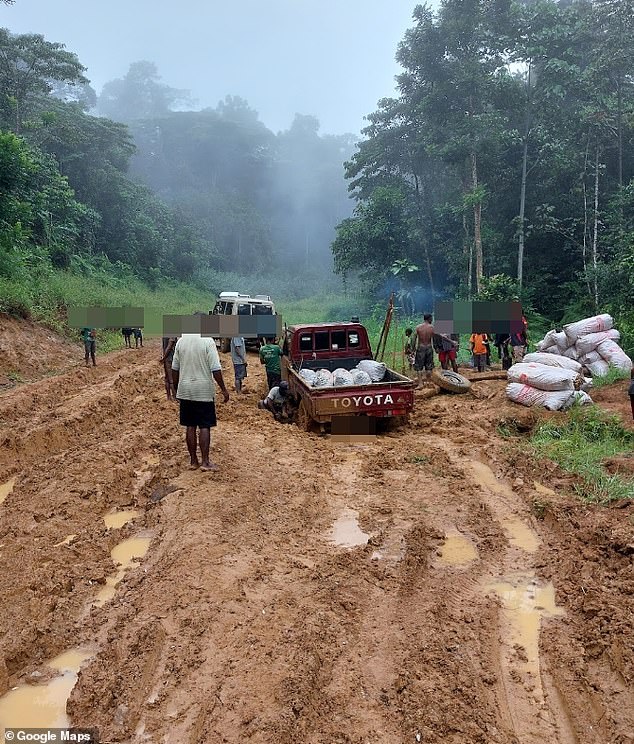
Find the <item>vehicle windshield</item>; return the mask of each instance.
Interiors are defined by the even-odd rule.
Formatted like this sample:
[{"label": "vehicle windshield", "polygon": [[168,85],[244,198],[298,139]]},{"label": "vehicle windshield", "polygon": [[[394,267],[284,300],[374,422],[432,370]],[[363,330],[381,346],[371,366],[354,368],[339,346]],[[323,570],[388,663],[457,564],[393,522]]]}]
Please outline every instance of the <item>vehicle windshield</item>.
[{"label": "vehicle windshield", "polygon": [[273,315],[273,309],[271,306],[258,304],[254,304],[252,307],[252,313],[255,315]]}]

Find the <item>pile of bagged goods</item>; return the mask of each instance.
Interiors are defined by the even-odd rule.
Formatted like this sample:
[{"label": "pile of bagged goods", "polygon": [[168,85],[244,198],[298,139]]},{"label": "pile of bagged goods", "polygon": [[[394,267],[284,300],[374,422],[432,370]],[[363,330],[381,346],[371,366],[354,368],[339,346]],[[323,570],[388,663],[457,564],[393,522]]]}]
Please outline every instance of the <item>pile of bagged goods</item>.
[{"label": "pile of bagged goods", "polygon": [[621,335],[613,326],[613,318],[606,313],[565,325],[561,331],[551,330],[537,345],[537,352],[526,355],[521,363],[515,364],[508,370],[507,398],[527,406],[539,406],[552,410],[565,410],[575,403],[586,404],[593,403],[587,391],[592,387],[592,377],[606,375],[612,366],[629,373],[633,363],[618,344]]},{"label": "pile of bagged goods", "polygon": [[343,368],[336,369],[332,372],[326,369],[321,369],[316,371],[305,368],[300,370],[299,374],[310,386],[319,388],[324,387],[337,386],[364,385],[382,381],[385,376],[387,368],[384,363],[371,360],[361,360],[356,367],[349,371]]}]

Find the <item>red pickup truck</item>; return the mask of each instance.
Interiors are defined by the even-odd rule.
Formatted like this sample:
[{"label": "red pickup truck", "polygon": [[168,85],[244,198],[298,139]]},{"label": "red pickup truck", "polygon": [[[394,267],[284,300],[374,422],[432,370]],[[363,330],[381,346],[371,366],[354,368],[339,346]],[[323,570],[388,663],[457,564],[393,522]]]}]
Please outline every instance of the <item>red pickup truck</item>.
[{"label": "red pickup truck", "polygon": [[323,427],[338,417],[360,416],[385,418],[400,417],[404,421],[413,407],[415,382],[388,368],[382,381],[361,385],[348,385],[321,387],[313,387],[298,373],[303,369],[319,370],[324,368],[330,371],[343,368],[349,371],[356,367],[360,361],[373,359],[367,331],[362,324],[351,322],[339,323],[322,323],[295,325],[287,328],[284,340],[285,368],[284,376],[288,379],[290,391],[298,403],[298,424],[304,428],[309,428],[313,420]]}]

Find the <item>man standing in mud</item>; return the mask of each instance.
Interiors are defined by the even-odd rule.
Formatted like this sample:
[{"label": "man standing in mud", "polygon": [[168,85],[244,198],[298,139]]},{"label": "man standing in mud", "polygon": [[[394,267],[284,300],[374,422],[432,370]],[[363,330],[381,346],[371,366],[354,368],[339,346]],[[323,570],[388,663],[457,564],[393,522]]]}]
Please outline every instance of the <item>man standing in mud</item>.
[{"label": "man standing in mud", "polygon": [[[192,469],[199,468],[204,471],[217,470],[217,466],[211,463],[209,458],[210,442],[210,429],[216,426],[215,391],[214,380],[221,389],[225,403],[229,401],[229,394],[225,385],[215,341],[210,337],[204,337],[199,333],[183,334],[176,344],[171,366],[174,386],[180,406],[180,424],[186,428],[186,441]],[[197,445],[201,448],[201,461],[198,460]],[[199,432],[197,443],[196,434],[197,428]]]},{"label": "man standing in mud", "polygon": [[96,332],[95,328],[89,327],[83,327],[81,333],[81,337],[84,344],[85,356],[85,366],[89,367],[89,359],[91,359],[93,366],[96,366],[95,352],[96,348]]},{"label": "man standing in mud", "polygon": [[434,366],[433,355],[433,339],[435,331],[432,322],[432,314],[425,314],[423,323],[418,325],[415,330],[416,334],[415,344],[416,348],[414,365],[418,378],[418,387],[421,387],[423,378],[423,371],[427,380]]}]

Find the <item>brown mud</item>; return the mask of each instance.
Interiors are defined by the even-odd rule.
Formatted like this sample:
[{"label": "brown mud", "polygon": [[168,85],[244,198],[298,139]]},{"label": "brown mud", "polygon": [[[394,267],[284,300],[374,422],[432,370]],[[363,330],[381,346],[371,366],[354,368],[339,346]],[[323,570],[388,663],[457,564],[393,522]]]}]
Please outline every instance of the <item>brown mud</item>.
[{"label": "brown mud", "polygon": [[[530,461],[497,433],[501,420],[520,431],[532,428],[537,415],[505,401],[503,381],[479,381],[472,395],[426,397],[421,391],[410,425],[363,443],[344,444],[277,423],[255,405],[265,382],[256,355],[249,355],[248,394],[218,404],[219,424],[211,439],[218,473],[190,471],[175,404],[165,401],[158,343],[98,358],[97,369],[74,368],[0,394],[0,485],[13,481],[0,507],[0,693],[27,682],[37,687],[55,677],[54,657],[76,649],[88,649],[65,710],[72,724],[99,728],[102,742],[187,744],[255,742],[263,744],[399,744],[406,742],[481,744],[632,744],[634,737],[634,504],[624,502],[608,509],[580,503],[572,494],[572,479],[554,465]],[[232,389],[230,359],[222,354],[227,384]]]}]

